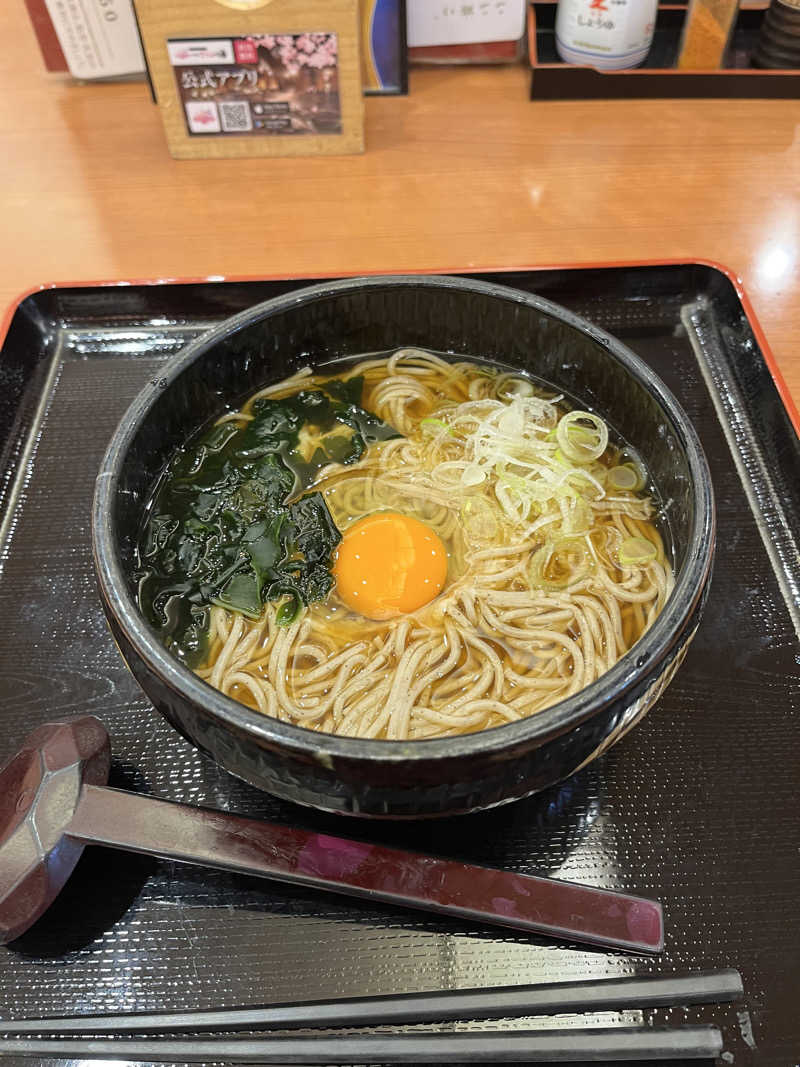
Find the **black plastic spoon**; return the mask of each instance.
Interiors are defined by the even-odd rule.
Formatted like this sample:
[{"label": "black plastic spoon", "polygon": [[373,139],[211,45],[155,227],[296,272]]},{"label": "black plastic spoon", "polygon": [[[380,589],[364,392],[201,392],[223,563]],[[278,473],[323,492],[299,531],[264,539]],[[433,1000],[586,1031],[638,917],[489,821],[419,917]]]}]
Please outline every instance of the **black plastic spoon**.
[{"label": "black plastic spoon", "polygon": [[43,914],[69,877],[85,845],[93,843],[216,868],[226,869],[506,927],[639,952],[659,952],[663,946],[662,912],[659,902],[578,884],[481,867],[161,800],[105,787],[110,767],[110,740],[100,720],[90,716],[41,726],[30,735],[22,749],[0,770],[0,944],[21,935]]}]

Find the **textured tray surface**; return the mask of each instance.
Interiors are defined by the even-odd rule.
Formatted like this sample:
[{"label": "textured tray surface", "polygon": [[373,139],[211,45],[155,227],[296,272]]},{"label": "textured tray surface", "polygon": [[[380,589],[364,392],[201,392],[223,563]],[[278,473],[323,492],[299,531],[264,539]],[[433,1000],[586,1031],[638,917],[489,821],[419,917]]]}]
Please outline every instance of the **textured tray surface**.
[{"label": "textured tray surface", "polygon": [[[240,877],[89,848],[55,907],[27,935],[0,952],[0,1017],[228,1005],[411,990],[736,966],[742,973],[748,999],[740,1006],[647,1013],[656,1021],[719,1021],[737,1064],[785,1064],[797,1060],[800,1030],[795,1001],[800,931],[796,902],[800,873],[795,796],[800,774],[800,642],[797,628],[800,447],[731,284],[712,268],[690,266],[530,272],[490,276],[561,302],[622,338],[667,381],[696,424],[711,465],[718,501],[719,551],[707,613],[685,663],[659,706],[619,746],[557,790],[491,813],[435,824],[380,826],[312,814],[252,790],[201,758],[152,711],[122,664],[102,619],[90,555],[89,508],[95,470],[118,418],[139,388],[167,357],[214,320],[299,284],[277,282],[46,291],[25,300],[14,317],[0,357],[0,759],[41,722],[91,711],[109,725],[115,754],[112,785],[528,872],[536,872],[660,897],[665,907],[666,951],[659,961],[581,949]],[[596,1015],[581,1023],[630,1024],[642,1016],[633,1012]],[[546,1020],[519,1020],[507,1026],[548,1025]]]}]

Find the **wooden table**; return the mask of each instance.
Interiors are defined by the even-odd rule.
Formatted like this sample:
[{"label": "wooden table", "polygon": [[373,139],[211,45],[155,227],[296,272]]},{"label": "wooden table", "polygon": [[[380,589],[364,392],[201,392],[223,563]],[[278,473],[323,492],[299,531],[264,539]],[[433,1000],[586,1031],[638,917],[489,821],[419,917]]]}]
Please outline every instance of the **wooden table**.
[{"label": "wooden table", "polygon": [[15,0],[0,7],[3,65],[0,71],[0,250],[0,303],[7,304],[23,290],[45,281],[223,275],[306,274],[543,265],[668,258],[706,259],[723,263],[743,279],[794,399],[800,403],[800,113],[795,101],[528,102],[528,72],[520,68],[414,70],[409,98],[374,98],[367,101],[367,152],[363,156],[327,159],[177,162],[168,155],[159,118],[143,83],[78,85],[45,72],[22,4]]}]

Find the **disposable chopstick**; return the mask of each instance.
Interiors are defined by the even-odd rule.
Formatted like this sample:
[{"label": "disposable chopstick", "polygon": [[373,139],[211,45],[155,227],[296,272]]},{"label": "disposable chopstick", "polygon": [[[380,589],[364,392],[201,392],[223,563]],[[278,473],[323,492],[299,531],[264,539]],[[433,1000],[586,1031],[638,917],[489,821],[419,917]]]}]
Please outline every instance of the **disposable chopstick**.
[{"label": "disposable chopstick", "polygon": [[726,1002],[739,999],[743,993],[741,978],[737,970],[729,969],[676,976],[650,976],[428,992],[226,1009],[147,1014],[100,1015],[0,1021],[0,1033],[11,1035],[31,1034],[178,1033],[188,1032],[371,1026],[422,1023],[464,1019],[492,1019],[517,1016]]},{"label": "disposable chopstick", "polygon": [[291,1036],[254,1039],[211,1039],[178,1041],[163,1039],[44,1040],[32,1039],[0,1040],[0,1056],[49,1056],[85,1059],[121,1059],[132,1061],[193,1063],[221,1061],[237,1064],[339,1064],[389,1062],[395,1063],[564,1062],[716,1058],[722,1050],[721,1032],[713,1026],[687,1026],[672,1028],[620,1028],[594,1029],[564,1028],[560,1030],[435,1033],[410,1034]]}]

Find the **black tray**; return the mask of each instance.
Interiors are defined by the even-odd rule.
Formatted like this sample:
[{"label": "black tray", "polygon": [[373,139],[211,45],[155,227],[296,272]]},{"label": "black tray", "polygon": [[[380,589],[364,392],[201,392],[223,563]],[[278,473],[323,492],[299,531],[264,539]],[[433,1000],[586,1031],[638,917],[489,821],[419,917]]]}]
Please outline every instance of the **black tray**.
[{"label": "black tray", "polygon": [[[645,1013],[654,1022],[719,1021],[736,1064],[794,1064],[800,1054],[798,994],[800,849],[797,834],[800,695],[797,524],[800,513],[800,444],[769,369],[764,341],[730,278],[711,265],[652,265],[522,271],[489,277],[561,302],[624,339],[666,379],[694,420],[709,458],[719,503],[719,554],[706,615],[682,669],[655,710],[617,747],[556,790],[492,812],[443,823],[375,825],[300,810],[239,783],[197,754],[149,707],[115,651],[96,596],[89,541],[90,496],[101,454],[125,405],[159,365],[195,335],[227,314],[306,282],[298,280],[48,288],[28,296],[13,309],[0,358],[0,759],[13,752],[35,724],[80,713],[94,712],[109,725],[116,754],[112,785],[524,871],[534,871],[659,897],[665,908],[666,950],[658,960],[594,951],[241,877],[89,848],[56,905],[28,934],[0,952],[0,1017],[228,1005],[435,988],[570,979],[735,966],[743,973],[747,996],[741,1006]],[[604,1026],[636,1022],[640,1013],[608,1013],[588,1020]],[[520,1020],[507,1026],[547,1026],[543,1020]]]}]

